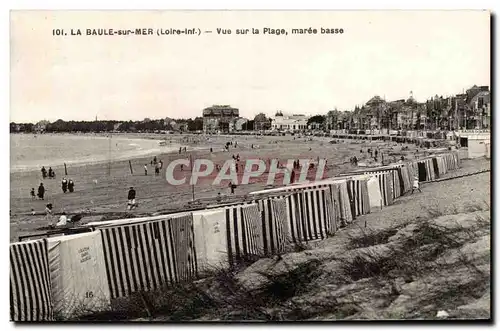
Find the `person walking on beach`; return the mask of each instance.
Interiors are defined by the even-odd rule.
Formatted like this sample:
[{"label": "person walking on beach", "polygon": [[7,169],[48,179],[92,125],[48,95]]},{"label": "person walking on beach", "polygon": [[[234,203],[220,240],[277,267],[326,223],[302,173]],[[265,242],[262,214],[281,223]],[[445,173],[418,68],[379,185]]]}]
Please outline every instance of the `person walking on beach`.
[{"label": "person walking on beach", "polygon": [[47,222],[49,226],[53,226],[52,222],[52,218],[53,216],[52,211],[53,207],[51,203],[50,203],[46,205],[45,211],[46,215],[45,214],[45,219]]},{"label": "person walking on beach", "polygon": [[73,183],[72,179],[69,179],[68,185],[68,189],[70,193],[73,193],[74,191],[74,181]]},{"label": "person walking on beach", "polygon": [[68,183],[66,179],[67,178],[63,178],[62,183],[62,189],[63,193],[66,193],[68,188]]},{"label": "person walking on beach", "polygon": [[182,151],[182,147],[179,147],[179,153],[180,155]]},{"label": "person walking on beach", "polygon": [[51,167],[49,167],[48,172],[48,176],[49,178],[53,178],[53,171]]},{"label": "person walking on beach", "polygon": [[160,173],[160,168],[158,163],[156,163],[155,168],[155,176],[158,176]]},{"label": "person walking on beach", "polygon": [[148,171],[147,164],[144,165],[145,176],[149,175],[148,174]]},{"label": "person walking on beach", "polygon": [[161,170],[163,166],[163,164],[162,160],[159,160],[158,165],[159,163],[159,169]]},{"label": "person walking on beach", "polygon": [[128,200],[127,209],[130,210],[135,208],[136,206],[136,200],[135,202],[136,196],[136,192],[133,187],[130,187],[129,191],[128,192]]},{"label": "person walking on beach", "polygon": [[41,169],[42,177],[44,180],[47,176],[47,171],[43,165]]},{"label": "person walking on beach", "polygon": [[418,190],[421,194],[422,192],[419,187],[419,180],[417,176],[414,176],[413,185],[412,189],[411,194],[413,194],[414,190]]},{"label": "person walking on beach", "polygon": [[228,186],[229,186],[231,193],[232,194],[234,194],[235,189],[236,185],[231,182],[230,182]]},{"label": "person walking on beach", "polygon": [[41,184],[40,182],[40,186],[38,188],[38,195],[39,199],[44,200],[44,197],[45,189],[42,182]]}]

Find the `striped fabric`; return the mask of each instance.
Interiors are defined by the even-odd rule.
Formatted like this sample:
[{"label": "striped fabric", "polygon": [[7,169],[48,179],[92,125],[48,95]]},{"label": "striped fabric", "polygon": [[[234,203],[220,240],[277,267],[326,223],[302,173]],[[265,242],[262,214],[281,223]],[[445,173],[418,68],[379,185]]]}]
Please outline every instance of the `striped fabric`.
[{"label": "striped fabric", "polygon": [[172,217],[169,221],[174,245],[175,245],[176,263],[177,272],[179,281],[187,281],[195,278],[197,274],[196,253],[194,242],[194,237],[193,218],[192,213]]},{"label": "striped fabric", "polygon": [[351,208],[352,212],[355,217],[369,213],[370,213],[369,199],[366,179],[350,179],[347,181],[348,185],[349,195],[351,203]]},{"label": "striped fabric", "polygon": [[166,283],[172,284],[178,281],[180,277],[178,273],[176,247],[168,218],[158,221],[119,226],[113,226],[101,228],[106,266],[111,295],[112,298],[127,296],[135,292],[155,289]]},{"label": "striped fabric", "polygon": [[398,174],[397,170],[390,170],[391,175],[392,173],[393,183],[393,198],[395,199],[400,197],[401,195],[401,183],[400,178],[398,175]]},{"label": "striped fabric", "polygon": [[12,321],[27,322],[50,321],[54,321],[53,310],[53,302],[51,292],[51,285],[49,273],[48,248],[47,239],[31,241],[20,243],[15,243],[10,245],[10,317]]},{"label": "striped fabric", "polygon": [[404,186],[404,190],[403,193],[406,193],[410,191],[412,187],[413,182],[412,175],[410,168],[406,165],[401,167],[400,167],[403,179]]},{"label": "striped fabric", "polygon": [[339,201],[335,203],[339,205],[341,220],[342,225],[353,223],[354,217],[351,211],[350,206],[349,196],[347,186],[347,181],[336,184],[331,184],[339,193],[338,198],[339,196]]},{"label": "striped fabric", "polygon": [[287,202],[288,227],[291,241],[295,243],[302,242],[304,237],[303,230],[304,227],[302,213],[303,205],[303,201],[302,196],[299,192],[295,192],[286,198]]},{"label": "striped fabric", "polygon": [[328,234],[333,233],[335,228],[332,208],[327,206],[332,206],[331,198],[328,187],[319,189],[305,190],[301,192],[303,202],[301,211],[302,223],[301,221],[302,231],[302,241],[308,241],[317,240],[326,238]]},{"label": "striped fabric", "polygon": [[282,253],[285,251],[286,245],[289,241],[291,234],[288,226],[291,219],[296,219],[296,215],[290,218],[290,207],[293,203],[288,194],[287,196],[275,197],[266,199],[258,200],[259,208],[261,213],[262,225],[262,231],[264,240],[263,244],[264,248],[264,255],[268,256],[270,255]]},{"label": "striped fabric", "polygon": [[244,259],[249,254],[248,247],[248,234],[245,229],[243,213],[243,208],[246,204],[236,204],[225,207],[225,220],[227,239],[228,260],[230,265],[232,265]]},{"label": "striped fabric", "polygon": [[263,244],[264,240],[262,232],[262,220],[260,211],[258,205],[254,204],[250,204],[242,207],[244,229],[246,234],[246,246],[243,250],[245,255],[258,256],[262,256],[264,252],[264,248]]},{"label": "striped fabric", "polygon": [[274,226],[275,230],[275,235],[270,242],[272,244],[269,246],[275,249],[270,251],[273,254],[285,253],[289,239],[289,235],[287,213],[287,201],[283,197],[278,199],[272,199],[271,202],[272,202],[273,220],[272,222]]}]

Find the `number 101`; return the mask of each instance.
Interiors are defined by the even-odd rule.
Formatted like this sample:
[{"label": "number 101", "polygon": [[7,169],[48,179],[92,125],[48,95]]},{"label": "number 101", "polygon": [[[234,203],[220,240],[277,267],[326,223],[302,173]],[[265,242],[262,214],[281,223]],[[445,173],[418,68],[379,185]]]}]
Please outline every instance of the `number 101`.
[{"label": "number 101", "polygon": [[62,29],[53,29],[52,32],[53,35],[56,36],[64,35],[64,30]]}]

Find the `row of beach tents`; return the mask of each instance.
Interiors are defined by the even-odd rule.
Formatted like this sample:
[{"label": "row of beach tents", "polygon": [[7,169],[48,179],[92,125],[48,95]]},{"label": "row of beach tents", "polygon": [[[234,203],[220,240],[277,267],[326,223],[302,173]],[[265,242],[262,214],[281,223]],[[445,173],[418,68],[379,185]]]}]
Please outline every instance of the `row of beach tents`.
[{"label": "row of beach tents", "polygon": [[360,216],[392,204],[394,200],[410,191],[415,175],[421,181],[431,181],[460,166],[458,153],[452,151],[423,159],[381,167],[358,170],[329,179],[306,184],[298,184],[251,193],[248,199],[240,203],[210,206],[204,209],[166,215],[89,223],[85,225],[86,232],[15,243],[10,245],[10,313],[12,321],[38,321],[65,320],[92,313],[109,310],[114,299],[202,278],[215,268],[228,268],[248,259],[277,255],[290,251],[294,245],[325,239]]}]

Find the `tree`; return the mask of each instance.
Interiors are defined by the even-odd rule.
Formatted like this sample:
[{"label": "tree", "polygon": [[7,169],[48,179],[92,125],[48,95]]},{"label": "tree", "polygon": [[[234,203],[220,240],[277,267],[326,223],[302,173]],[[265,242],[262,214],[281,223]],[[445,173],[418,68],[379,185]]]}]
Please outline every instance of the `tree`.
[{"label": "tree", "polygon": [[190,119],[187,120],[188,126],[188,130],[191,131],[202,131],[203,129],[203,118],[201,117],[196,117],[194,120]]},{"label": "tree", "polygon": [[324,124],[325,120],[325,116],[323,115],[317,115],[310,117],[307,122],[307,125],[309,125],[313,123]]},{"label": "tree", "polygon": [[250,120],[246,122],[242,125],[242,129],[246,131],[253,131],[255,128],[255,122],[254,120]]},{"label": "tree", "polygon": [[271,119],[266,117],[267,116],[263,113],[259,113],[254,117],[253,124],[254,128],[251,130],[255,129],[256,130],[266,130],[270,128],[271,126]]}]

